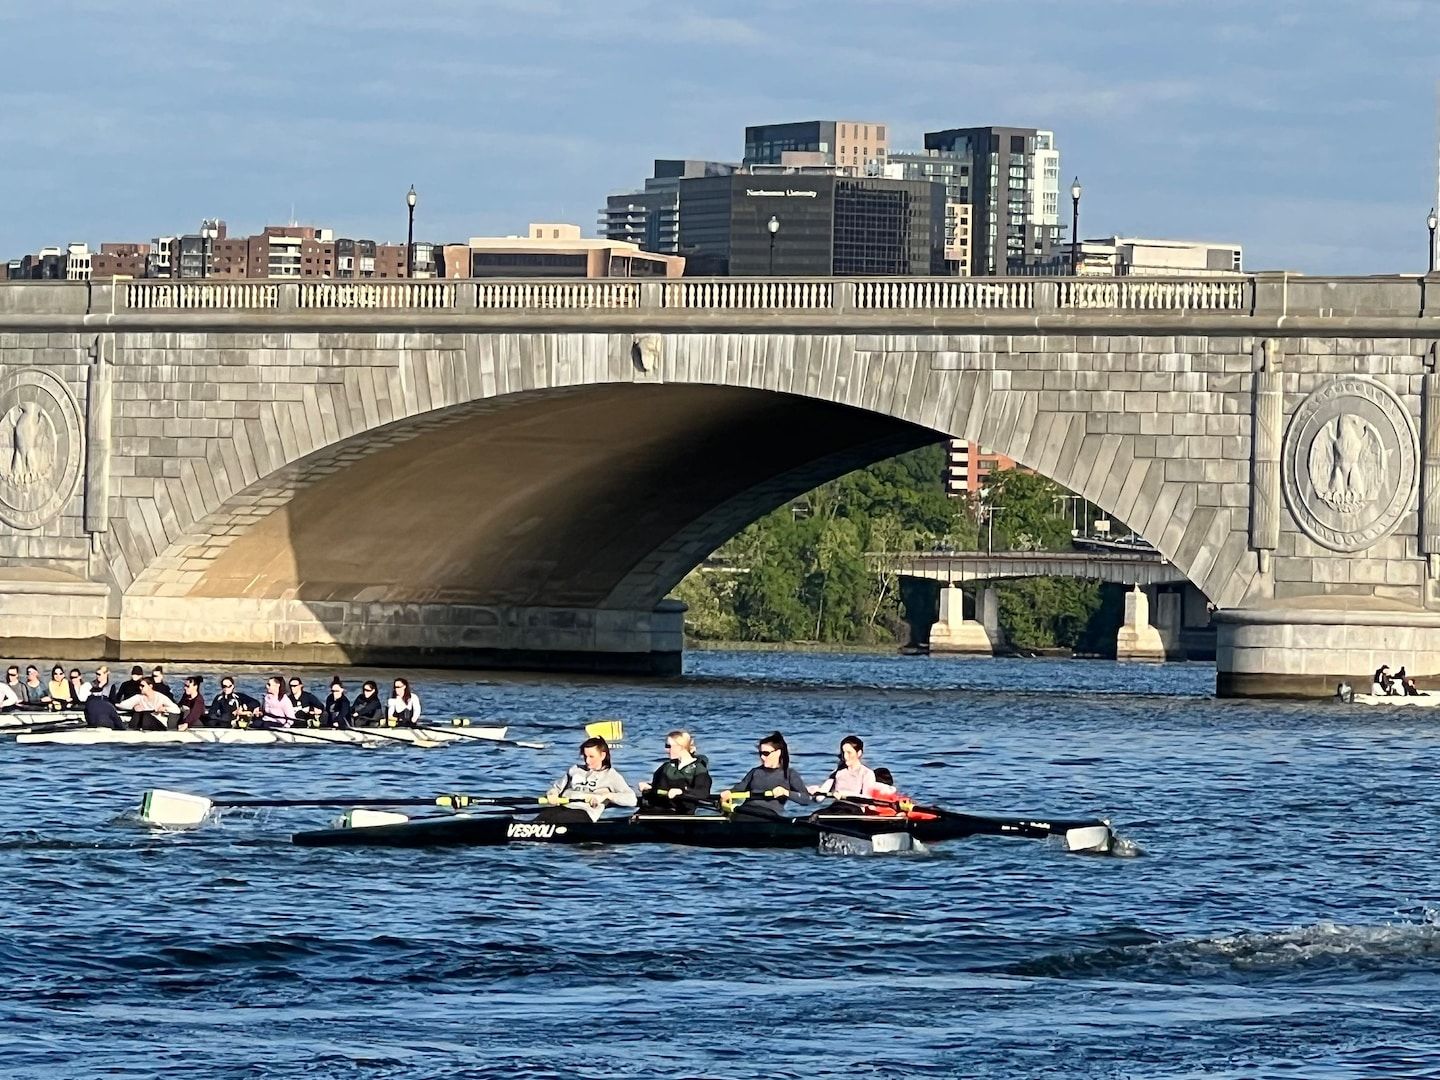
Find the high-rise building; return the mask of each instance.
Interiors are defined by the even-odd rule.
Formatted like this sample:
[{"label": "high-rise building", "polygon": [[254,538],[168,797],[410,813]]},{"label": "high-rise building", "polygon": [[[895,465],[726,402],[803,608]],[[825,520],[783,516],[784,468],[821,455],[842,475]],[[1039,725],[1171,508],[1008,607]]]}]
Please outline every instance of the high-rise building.
[{"label": "high-rise building", "polygon": [[726,176],[688,179],[680,182],[680,248],[687,258],[687,272],[698,275],[779,276],[833,276],[929,275],[944,272],[945,191],[941,184],[844,175],[831,166],[824,171],[763,169]]},{"label": "high-rise building", "polygon": [[971,127],[925,133],[925,148],[952,155],[956,166],[968,165],[967,195],[963,200],[972,206],[970,267],[975,275],[1000,275],[1023,271],[1026,266],[1048,258],[1059,243],[1059,155],[1052,132],[1037,129],[1002,127]]},{"label": "high-rise building", "polygon": [[599,218],[600,233],[605,238],[633,244],[646,251],[674,254],[679,252],[679,219],[678,188],[680,180],[693,177],[729,175],[738,167],[732,163],[693,159],[656,159],[653,164],[653,175],[645,181],[643,191],[611,194]]},{"label": "high-rise building", "polygon": [[842,120],[820,120],[746,126],[744,164],[749,165],[825,164],[846,167],[861,171],[872,165],[884,165],[888,148],[887,125],[873,122]]}]

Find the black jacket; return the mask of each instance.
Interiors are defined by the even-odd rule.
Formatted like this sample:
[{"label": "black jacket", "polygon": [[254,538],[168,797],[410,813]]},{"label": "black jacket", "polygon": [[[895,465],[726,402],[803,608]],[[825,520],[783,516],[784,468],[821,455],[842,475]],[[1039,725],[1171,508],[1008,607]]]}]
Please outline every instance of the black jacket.
[{"label": "black jacket", "polygon": [[684,799],[670,799],[663,793],[675,788],[681,788],[682,795],[698,798],[708,797],[711,791],[712,780],[708,769],[708,759],[703,755],[697,755],[694,759],[682,768],[674,760],[666,760],[655,772],[652,778],[651,789],[642,796],[643,805],[648,809],[660,809],[691,813],[695,811],[695,803]]},{"label": "black jacket", "polygon": [[377,726],[383,721],[385,713],[385,704],[378,693],[368,699],[362,693],[352,703],[350,719],[351,724]]},{"label": "black jacket", "polygon": [[320,718],[322,727],[333,727],[342,728],[349,727],[351,723],[352,704],[348,696],[342,693],[339,699],[329,695],[324,702]]}]

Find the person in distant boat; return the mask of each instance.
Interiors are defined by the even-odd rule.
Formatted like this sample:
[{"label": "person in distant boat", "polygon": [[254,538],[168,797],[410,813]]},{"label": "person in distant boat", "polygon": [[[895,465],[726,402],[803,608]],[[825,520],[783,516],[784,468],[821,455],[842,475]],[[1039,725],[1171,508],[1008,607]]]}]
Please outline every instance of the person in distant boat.
[{"label": "person in distant boat", "polygon": [[90,684],[84,680],[80,669],[75,668],[70,671],[68,678],[69,688],[72,702],[78,705],[83,705],[90,695],[91,691]]},{"label": "person in distant boat", "polygon": [[132,726],[140,730],[167,730],[166,716],[179,714],[179,706],[169,698],[157,692],[151,680],[142,678],[139,693],[117,704],[117,709],[131,713],[133,719]]},{"label": "person in distant boat", "polygon": [[92,694],[86,699],[83,708],[86,727],[103,728],[114,730],[125,730],[126,726],[124,720],[106,694]]},{"label": "person in distant boat", "polygon": [[623,777],[613,766],[610,747],[603,738],[591,737],[580,745],[581,764],[571,766],[564,775],[553,783],[541,798],[542,803],[553,803],[550,807],[536,815],[536,821],[563,822],[598,821],[606,805],[637,807],[637,797]]},{"label": "person in distant boat", "polygon": [[288,728],[294,725],[296,718],[294,706],[285,693],[285,681],[281,676],[273,675],[266,680],[266,690],[258,718],[254,722],[254,726],[273,728]]},{"label": "person in distant boat", "polygon": [[47,693],[51,708],[60,709],[69,706],[72,702],[71,689],[63,666],[57,664],[52,670],[51,677],[47,687]]},{"label": "person in distant boat", "polygon": [[1406,676],[1402,681],[1403,691],[1406,696],[1421,696],[1421,692],[1418,689],[1413,677]]},{"label": "person in distant boat", "polygon": [[306,721],[318,721],[324,711],[324,705],[317,696],[306,690],[303,683],[299,678],[291,677],[288,684],[289,690],[288,696],[295,710],[297,720]]},{"label": "person in distant boat", "polygon": [[335,675],[332,679],[329,696],[325,699],[320,716],[321,727],[329,728],[351,728],[352,704],[339,677]]},{"label": "person in distant boat", "polygon": [[376,726],[382,723],[385,716],[384,703],[379,695],[377,684],[372,680],[365,680],[362,685],[362,691],[351,704],[350,723],[356,726]]},{"label": "person in distant boat", "polygon": [[[787,744],[780,732],[774,732],[757,743],[760,765],[749,770],[739,784],[721,792],[721,808],[732,808],[741,804],[750,812],[756,811],[777,815],[781,814],[787,800],[803,803],[813,802],[807,786],[798,772],[791,766]],[[741,803],[732,798],[736,793],[748,797]]]},{"label": "person in distant boat", "polygon": [[1405,687],[1408,677],[1406,669],[1403,664],[1390,681],[1387,691],[1387,693],[1393,696],[1406,696],[1408,692]]},{"label": "person in distant boat", "polygon": [[122,682],[111,700],[117,702],[127,700],[140,692],[141,683],[144,678],[144,669],[137,664],[131,668],[130,678]]},{"label": "person in distant boat", "polygon": [[0,683],[0,711],[8,711],[13,709],[21,703],[21,699],[8,682]]},{"label": "person in distant boat", "polygon": [[118,687],[112,681],[110,670],[107,665],[100,665],[95,671],[93,680],[89,684],[90,695],[97,694],[106,697],[113,702],[118,691]]},{"label": "person in distant boat", "polygon": [[233,677],[226,676],[221,679],[219,692],[210,703],[208,714],[211,724],[223,727],[235,726],[237,720],[244,720],[256,714],[260,704],[253,697],[237,691]]},{"label": "person in distant boat", "polygon": [[177,730],[183,731],[205,726],[206,714],[206,704],[201,691],[203,676],[187,676],[184,681],[181,697],[178,703],[179,710]]},{"label": "person in distant boat", "polygon": [[875,773],[863,763],[864,743],[857,735],[847,735],[841,741],[835,770],[820,784],[809,788],[812,795],[825,795],[841,800],[851,796],[863,796],[865,791],[875,783]]},{"label": "person in distant boat", "polygon": [[23,681],[21,681],[19,667],[12,666],[7,669],[5,685],[16,698],[18,703],[23,703],[27,700]]},{"label": "person in distant boat", "polygon": [[41,679],[38,668],[32,664],[26,667],[26,679],[24,685],[24,701],[28,706],[48,707],[51,700]]},{"label": "person in distant boat", "polygon": [[151,680],[157,692],[173,701],[177,698],[168,684],[163,666],[156,664],[152,671]]},{"label": "person in distant boat", "polygon": [[408,680],[401,678],[396,678],[393,685],[393,695],[386,707],[386,719],[400,725],[413,727],[418,726],[422,715],[420,697],[411,690]]},{"label": "person in distant boat", "polygon": [[641,804],[645,809],[669,812],[694,813],[697,800],[708,798],[712,783],[706,756],[698,754],[693,736],[685,730],[675,730],[668,733],[665,744],[667,760],[658,767],[650,781],[642,781],[637,785]]},{"label": "person in distant boat", "polygon": [[1381,665],[1374,674],[1372,682],[1371,695],[1388,695],[1391,678],[1388,669],[1388,665]]}]

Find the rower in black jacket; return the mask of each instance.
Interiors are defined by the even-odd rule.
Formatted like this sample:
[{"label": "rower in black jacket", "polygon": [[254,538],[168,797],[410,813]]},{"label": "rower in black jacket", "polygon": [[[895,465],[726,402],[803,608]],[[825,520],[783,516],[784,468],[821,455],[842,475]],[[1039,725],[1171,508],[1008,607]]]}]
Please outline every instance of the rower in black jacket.
[{"label": "rower in black jacket", "polygon": [[749,796],[742,804],[747,813],[757,811],[779,815],[782,811],[785,803],[789,798],[799,803],[809,803],[813,801],[801,776],[790,764],[788,746],[783,736],[777,731],[757,743],[760,765],[749,770],[741,782],[732,788],[721,792],[722,808],[730,803],[731,793]]},{"label": "rower in black jacket", "polygon": [[361,692],[352,703],[350,723],[355,726],[380,726],[384,719],[384,703],[379,696],[377,684],[372,680],[367,680],[363,683]]},{"label": "rower in black jacket", "polygon": [[351,724],[352,703],[346,694],[344,686],[336,675],[332,681],[329,694],[324,702],[320,718],[321,726],[328,728],[349,728]]},{"label": "rower in black jacket", "polygon": [[209,722],[212,726],[227,727],[235,726],[237,719],[243,719],[255,713],[259,708],[260,702],[251,696],[237,691],[234,679],[229,676],[223,676],[220,682],[220,690],[210,703],[208,711]]},{"label": "rower in black jacket", "polygon": [[655,811],[683,813],[694,813],[697,800],[709,797],[712,783],[707,759],[696,752],[696,744],[688,731],[674,730],[667,735],[665,744],[667,759],[655,772],[652,780],[638,784],[642,808]]}]

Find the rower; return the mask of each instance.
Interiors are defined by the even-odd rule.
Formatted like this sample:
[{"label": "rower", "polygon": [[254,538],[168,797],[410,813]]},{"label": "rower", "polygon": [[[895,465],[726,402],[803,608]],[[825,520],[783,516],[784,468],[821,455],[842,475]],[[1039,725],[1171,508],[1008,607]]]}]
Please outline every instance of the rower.
[{"label": "rower", "polygon": [[296,677],[291,677],[288,684],[289,690],[288,697],[294,709],[297,720],[306,721],[318,721],[324,710],[324,704],[312,693],[306,690],[302,681]]},{"label": "rower", "polygon": [[38,668],[34,665],[28,665],[26,669],[26,678],[24,683],[22,700],[29,706],[48,706],[51,700],[44,685],[41,681]]},{"label": "rower", "polygon": [[71,699],[76,705],[82,705],[89,698],[91,691],[90,684],[84,679],[79,668],[72,668],[69,674],[68,681]]},{"label": "rower", "polygon": [[361,692],[353,702],[349,721],[356,726],[379,726],[384,718],[383,701],[379,696],[377,683],[372,680],[364,680]]},{"label": "rower", "polygon": [[175,702],[175,696],[173,692],[166,681],[164,667],[158,664],[153,667],[151,678],[152,682],[157,693],[159,693]]},{"label": "rower", "polygon": [[4,683],[0,683],[0,711],[6,711],[14,708],[20,704],[20,699],[8,681]]},{"label": "rower", "polygon": [[329,695],[324,702],[320,716],[321,726],[329,728],[351,728],[352,704],[345,692],[344,686],[337,674],[332,679]]},{"label": "rower", "polygon": [[[20,672],[17,666],[13,665],[7,668],[5,686],[11,696],[15,697],[15,706],[27,701],[24,686],[20,678]],[[16,707],[13,705],[8,707]]]},{"label": "rower", "polygon": [[220,691],[209,705],[209,716],[213,725],[225,727],[235,726],[236,720],[245,718],[255,713],[260,703],[250,696],[237,691],[233,677],[223,676],[220,682]]},{"label": "rower", "polygon": [[90,684],[90,695],[98,694],[114,701],[118,689],[112,681],[109,666],[101,664],[96,670],[94,679]]},{"label": "rower", "polygon": [[864,742],[857,735],[848,735],[841,741],[835,770],[820,784],[809,789],[812,795],[826,795],[842,801],[848,796],[862,796],[868,788],[875,784],[875,773],[863,763]]},{"label": "rower", "polygon": [[790,764],[788,746],[782,734],[774,732],[757,743],[760,765],[749,770],[739,784],[721,792],[721,809],[731,809],[737,804],[733,794],[741,794],[747,797],[744,806],[755,808],[761,812],[780,815],[788,798],[802,804],[813,802],[801,775]]},{"label": "rower", "polygon": [[646,809],[665,812],[694,813],[696,800],[708,798],[712,783],[706,757],[697,753],[695,741],[687,730],[675,730],[668,733],[665,744],[667,759],[655,772],[651,781],[643,781],[638,784],[642,804]]},{"label": "rower", "polygon": [[167,731],[166,716],[179,713],[179,706],[173,701],[157,692],[151,679],[141,678],[139,693],[117,704],[117,709],[131,712],[134,718],[134,726],[140,730]]},{"label": "rower", "polygon": [[70,684],[67,680],[63,666],[57,664],[53,667],[47,690],[48,701],[52,709],[61,709],[71,704],[72,700]]},{"label": "rower", "polygon": [[[591,737],[580,745],[581,764],[570,767],[565,774],[550,786],[540,800],[553,806],[536,815],[535,820],[549,822],[598,821],[605,806],[632,807],[637,806],[637,797],[623,777],[613,766],[610,748],[603,738]],[[567,804],[556,806],[562,799]]]},{"label": "rower", "polygon": [[266,692],[261,707],[260,715],[254,723],[255,727],[276,728],[288,728],[294,725],[296,717],[294,706],[284,692],[285,682],[280,675],[271,675],[266,682]]},{"label": "rower", "polygon": [[185,678],[180,700],[177,704],[180,710],[177,726],[177,730],[183,731],[205,726],[206,713],[204,700],[200,688],[204,677],[192,675]]},{"label": "rower", "polygon": [[412,692],[408,679],[396,678],[393,685],[394,696],[387,703],[386,718],[390,722],[412,727],[418,727],[422,715],[421,704],[418,694]]},{"label": "rower", "polygon": [[141,666],[136,665],[131,668],[130,678],[122,682],[112,698],[116,703],[126,700],[140,693],[141,683],[144,677],[144,671]]}]

